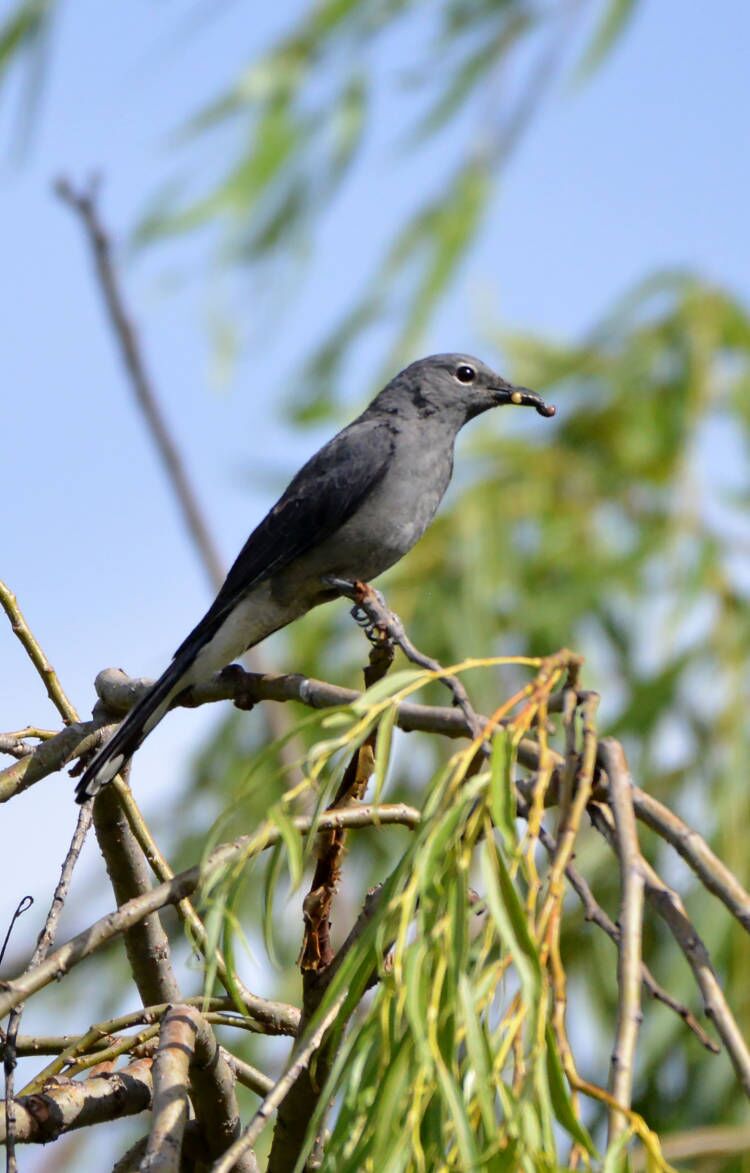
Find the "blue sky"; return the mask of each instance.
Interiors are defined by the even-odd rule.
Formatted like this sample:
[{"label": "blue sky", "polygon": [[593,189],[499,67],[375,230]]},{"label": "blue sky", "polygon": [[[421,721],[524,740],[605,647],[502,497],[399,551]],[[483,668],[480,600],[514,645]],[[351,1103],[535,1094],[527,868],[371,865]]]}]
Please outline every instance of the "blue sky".
[{"label": "blue sky", "polygon": [[[105,175],[104,211],[114,232],[125,233],[172,164],[167,136],[299,10],[300,4],[269,6],[226,5],[224,15],[189,32],[186,5],[112,4],[75,0],[65,6],[52,47],[48,82],[25,158],[3,162],[2,460],[0,467],[3,536],[0,575],[16,592],[31,625],[82,713],[91,710],[95,672],[114,663],[137,675],[156,675],[209,601],[209,591],[129,396],[104,320],[77,222],[51,195],[51,179],[63,172],[77,181],[96,169]],[[750,299],[746,206],[750,180],[747,63],[750,11],[747,6],[668,5],[645,0],[613,56],[588,84],[559,90],[540,114],[502,181],[486,230],[430,331],[424,350],[487,349],[482,330],[493,321],[570,338],[596,320],[627,286],[658,267],[688,266]],[[198,265],[199,249],[154,254],[126,266],[127,293],[162,401],[227,561],[232,558],[285,479],[320,437],[309,433],[290,438],[279,419],[278,397],[300,354],[342,305],[342,273],[363,282],[427,164],[382,149],[375,141],[323,227],[315,263],[275,337],[255,337],[226,385],[215,382],[205,324],[221,295],[219,283]],[[15,939],[33,941],[75,820],[71,783],[63,774],[39,785],[3,809],[5,853],[0,892],[0,933],[18,899],[31,891],[39,903],[17,928]],[[163,811],[189,757],[216,715],[199,711],[172,715],[140,753],[135,786],[147,812]],[[0,625],[0,728],[58,724],[41,687],[9,631]],[[82,893],[101,873],[95,846],[89,845],[77,886]],[[251,327],[265,312],[249,288],[234,304]],[[353,362],[353,400],[367,383],[366,351]],[[191,276],[182,289],[170,279],[177,259]],[[0,106],[0,131],[7,140],[11,122],[8,101]],[[80,926],[71,912],[62,934]]]}]

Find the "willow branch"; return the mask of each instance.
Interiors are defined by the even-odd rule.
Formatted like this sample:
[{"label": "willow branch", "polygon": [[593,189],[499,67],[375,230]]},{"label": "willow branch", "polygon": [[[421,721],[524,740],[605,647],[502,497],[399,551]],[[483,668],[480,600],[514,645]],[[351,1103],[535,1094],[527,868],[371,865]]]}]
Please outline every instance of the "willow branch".
[{"label": "willow branch", "polygon": [[[170,881],[157,886],[98,920],[59,949],[31,972],[9,982],[0,982],[0,1017],[4,1016],[17,1004],[62,976],[109,941],[161,908],[174,904],[195,892],[203,877],[219,868],[236,863],[240,858],[248,859],[276,844],[282,836],[277,827],[266,823],[254,836],[244,836],[233,842],[219,847],[210,855],[203,868],[197,865],[178,874]],[[379,806],[370,805],[325,813],[317,818],[315,825],[317,829],[340,827],[358,828],[389,825],[417,826],[420,820],[420,812],[403,804],[387,804]],[[299,816],[290,821],[301,834],[309,831],[314,821],[312,816]]]},{"label": "willow branch", "polygon": [[[689,918],[679,895],[662,880],[646,860],[642,859],[641,866],[644,876],[646,897],[667,926],[690,966],[703,998],[705,1013],[713,1021],[729,1055],[743,1091],[750,1098],[750,1052],[724,995],[706,946]],[[594,825],[614,847],[614,836],[611,814],[607,807],[592,803],[589,809]]]},{"label": "willow branch", "polygon": [[[618,955],[618,1004],[615,1043],[611,1058],[610,1091],[617,1103],[625,1110],[631,1108],[635,1052],[641,1018],[642,942],[644,894],[644,879],[631,794],[631,781],[624,753],[619,743],[606,738],[600,743],[599,750],[608,774],[614,823],[614,840],[620,865],[621,887],[619,920],[620,936]],[[613,1144],[627,1127],[627,1119],[621,1111],[611,1110],[609,1114],[608,1143]]]},{"label": "willow branch", "polygon": [[[76,723],[40,745],[27,756],[0,771],[0,804],[67,765],[71,761],[100,747],[114,731],[111,714],[124,715],[154,682],[148,680],[129,677],[119,669],[106,669],[97,676],[96,687],[104,706],[91,721]],[[246,672],[236,664],[214,676],[208,681],[180,695],[174,707],[197,707],[203,704],[231,700],[240,708],[247,709],[262,701],[297,702],[314,709],[347,706],[359,700],[362,694],[356,690],[344,688],[298,674],[275,675]],[[421,731],[456,738],[471,737],[471,731],[462,712],[456,708],[403,702],[398,705],[396,723],[405,732]],[[532,770],[538,766],[538,747],[533,740],[524,737],[518,747],[518,762]],[[563,758],[550,749],[548,756],[557,768],[562,766]],[[486,718],[479,716],[480,724],[486,723]]]},{"label": "willow branch", "polygon": [[[48,1086],[43,1092],[30,1097],[21,1097],[17,1102],[16,1141],[22,1143],[49,1143],[62,1133],[100,1123],[110,1123],[114,1120],[142,1112],[150,1106],[152,1089],[151,1060],[141,1058],[121,1071],[101,1074],[84,1081],[67,1081]],[[0,1144],[6,1141],[4,1120],[0,1119]]]},{"label": "willow branch", "polygon": [[746,931],[750,932],[750,896],[727,866],[718,858],[699,833],[687,825],[674,813],[652,796],[637,787],[633,787],[633,804],[636,816],[673,847],[695,873],[706,888],[721,900]]},{"label": "willow branch", "polygon": [[14,594],[4,582],[0,581],[0,603],[9,619],[12,630],[19,640],[44,683],[48,696],[66,723],[78,720],[74,707],[67,697],[53,668],[40,645],[29,628],[21,611]]},{"label": "willow branch", "polygon": [[200,1014],[196,1008],[188,1005],[177,1005],[169,1008],[162,1019],[158,1049],[152,1066],[153,1092],[152,1124],[146,1149],[140,1168],[145,1173],[179,1173],[183,1136],[188,1117],[188,1072],[194,1049]]}]

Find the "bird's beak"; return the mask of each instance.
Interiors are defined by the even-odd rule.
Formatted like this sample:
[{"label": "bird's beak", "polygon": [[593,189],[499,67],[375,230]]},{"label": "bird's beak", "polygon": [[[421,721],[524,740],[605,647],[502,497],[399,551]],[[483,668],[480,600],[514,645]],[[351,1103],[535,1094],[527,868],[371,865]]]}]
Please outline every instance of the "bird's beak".
[{"label": "bird's beak", "polygon": [[505,384],[496,388],[497,402],[501,404],[507,403],[534,407],[537,413],[545,417],[553,417],[556,413],[556,409],[553,405],[547,404],[539,394],[527,388]]}]

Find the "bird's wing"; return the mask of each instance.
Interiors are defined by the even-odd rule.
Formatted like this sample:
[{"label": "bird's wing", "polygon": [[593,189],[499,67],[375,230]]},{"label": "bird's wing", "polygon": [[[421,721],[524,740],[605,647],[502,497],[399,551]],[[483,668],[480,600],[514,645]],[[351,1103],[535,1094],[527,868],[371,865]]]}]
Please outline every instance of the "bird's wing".
[{"label": "bird's wing", "polygon": [[393,452],[394,438],[388,419],[359,420],[336,436],[313,456],[296,475],[280,499],[249,537],[228,573],[226,579],[210,609],[176,652],[175,657],[199,646],[211,637],[246,592],[290,564],[293,560],[327,539],[348,520],[384,476]]}]

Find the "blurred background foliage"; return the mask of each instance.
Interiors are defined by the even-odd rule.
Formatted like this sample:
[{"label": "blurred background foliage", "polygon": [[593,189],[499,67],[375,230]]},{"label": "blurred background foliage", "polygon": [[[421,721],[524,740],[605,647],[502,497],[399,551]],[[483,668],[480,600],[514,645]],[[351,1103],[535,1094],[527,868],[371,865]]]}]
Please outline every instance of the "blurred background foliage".
[{"label": "blurred background foliage", "polygon": [[[508,333],[484,306],[485,357],[503,354],[505,370],[558,405],[553,424],[512,412],[495,413],[470,431],[447,507],[411,556],[387,576],[384,590],[416,644],[447,664],[471,656],[550,653],[566,645],[585,655],[584,683],[602,693],[601,728],[623,739],[636,780],[697,826],[746,887],[750,881],[746,834],[750,813],[746,779],[748,682],[750,323],[747,306],[695,273],[650,272],[576,342]],[[422,151],[425,180],[374,272],[356,273],[350,308],[337,322],[325,322],[306,360],[301,394],[288,407],[290,427],[321,420],[344,422],[341,391],[353,351],[368,348],[374,384],[418,352],[433,315],[498,204],[503,169],[542,101],[562,100],[560,83],[581,85],[599,67],[637,5],[632,1],[441,0],[429,6],[429,32],[396,93],[382,94],[381,64],[425,7],[412,0],[323,0],[300,5],[287,34],[248,65],[207,108],[188,112],[174,143],[175,178],[145,200],[132,242],[142,250],[188,234],[205,234],[210,265],[231,281],[254,281],[281,292],[308,265],[354,266],[351,258],[317,255],[316,231],[369,134],[389,147],[388,165]],[[727,1059],[710,1057],[664,1007],[646,1004],[635,1105],[658,1132],[743,1119],[744,1106]],[[198,757],[186,787],[180,833],[167,821],[155,830],[169,843],[175,866],[194,860],[209,826],[239,794],[238,821],[258,820],[286,780],[272,757],[263,778],[244,785],[262,733],[261,721],[232,712]],[[615,997],[613,948],[571,910],[563,940],[577,1040],[590,1066],[581,1073],[600,1080],[607,1061]],[[366,648],[343,606],[323,608],[286,633],[283,662],[296,671],[354,685]],[[750,1036],[747,944],[724,911],[711,915],[707,896],[674,858],[655,851],[656,864],[678,883],[711,951],[745,1036]],[[13,7],[0,31],[0,83],[18,66],[40,77],[60,2],[28,0]],[[415,735],[397,738],[387,796],[415,799],[451,747]],[[372,835],[368,848],[358,841],[338,907],[342,924],[355,912],[367,885],[383,877],[390,840]],[[692,978],[662,930],[647,935],[646,960],[662,984],[695,1006]],[[578,860],[602,904],[615,917],[617,872],[592,832],[584,836]],[[487,712],[517,683],[511,672],[488,671],[466,678],[477,708]],[[299,945],[298,897],[290,907],[279,896],[278,953],[288,967]],[[223,174],[204,173],[200,158],[207,139],[218,136],[226,146]],[[461,126],[462,154],[441,151],[442,135]],[[257,923],[257,886],[239,911],[244,924]],[[28,117],[40,88],[31,81],[21,114]],[[247,1057],[262,1062],[264,1041],[249,1040]],[[222,335],[242,342],[242,328],[230,319]],[[276,995],[294,997],[297,982],[287,977]],[[721,1168],[750,1170],[750,1159],[739,1157]],[[314,723],[298,732],[302,741],[317,734]]]}]

